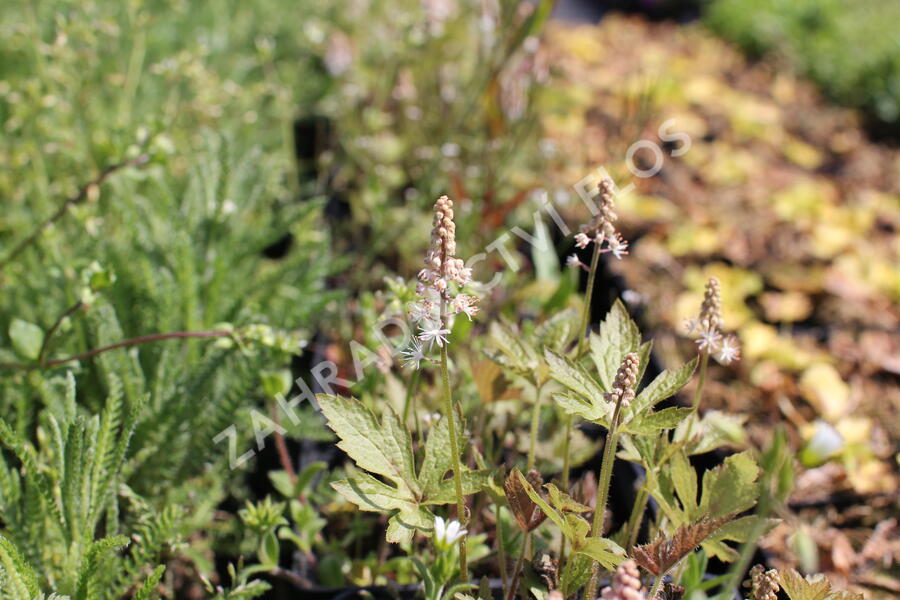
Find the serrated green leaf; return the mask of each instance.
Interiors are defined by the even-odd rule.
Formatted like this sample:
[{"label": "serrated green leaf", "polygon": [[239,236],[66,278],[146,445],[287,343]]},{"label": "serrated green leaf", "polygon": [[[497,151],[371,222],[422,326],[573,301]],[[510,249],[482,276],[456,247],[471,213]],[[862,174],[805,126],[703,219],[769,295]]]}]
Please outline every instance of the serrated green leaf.
[{"label": "serrated green leaf", "polygon": [[489,328],[489,339],[493,350],[488,352],[488,356],[494,361],[520,375],[529,375],[539,366],[540,354],[533,346],[525,342],[522,335],[515,326],[504,321],[499,322],[493,321]]},{"label": "serrated green leaf", "polygon": [[540,324],[536,329],[534,333],[539,347],[546,348],[559,351],[571,342],[574,332],[577,327],[574,321],[579,316],[574,309],[570,308],[557,312]]},{"label": "serrated green leaf", "polygon": [[8,329],[8,333],[14,349],[18,354],[24,358],[31,360],[36,360],[39,356],[44,337],[44,332],[40,327],[34,324],[18,318],[13,318]]},{"label": "serrated green leaf", "polygon": [[591,574],[591,568],[593,561],[586,555],[576,553],[568,560],[562,570],[560,578],[560,589],[564,597],[568,598],[572,595],[587,582]]},{"label": "serrated green leaf", "polygon": [[604,391],[601,385],[581,366],[568,358],[549,349],[545,349],[544,355],[550,371],[550,376],[555,380],[563,385],[579,399],[590,403],[590,407],[579,407],[573,404],[572,408],[580,409],[584,415],[593,415],[592,421],[607,413],[607,403],[604,397]]},{"label": "serrated green leaf", "polygon": [[548,494],[548,498],[552,506],[561,512],[566,512],[585,513],[591,510],[589,507],[575,500],[568,494],[560,490],[553,484],[545,484]]},{"label": "serrated green leaf", "polygon": [[[452,503],[456,501],[454,480],[443,476],[451,469],[452,457],[449,441],[449,421],[441,419],[432,431],[426,443],[426,454],[419,477],[414,472],[414,460],[409,434],[389,406],[380,424],[371,412],[355,399],[319,395],[319,404],[331,427],[340,439],[339,445],[363,470],[349,478],[330,484],[340,495],[364,511],[380,512],[390,515],[386,537],[389,542],[404,543],[410,542],[416,530],[430,531],[435,517],[426,506]],[[480,492],[487,484],[490,478],[488,471],[472,471],[465,469],[461,474],[463,494]],[[377,479],[366,471],[380,475],[396,485],[390,485]],[[460,431],[463,425],[457,420]]]},{"label": "serrated green leaf", "polygon": [[697,514],[691,515],[694,520],[703,516],[714,518],[742,512],[755,504],[759,491],[756,482],[760,469],[747,451],[727,457],[722,465],[707,471],[703,478],[703,493]]},{"label": "serrated green leaf", "polygon": [[332,487],[344,498],[365,511],[390,514],[386,538],[391,543],[405,543],[410,542],[416,529],[426,531],[432,527],[433,517],[427,510],[420,507],[415,499],[365,473],[359,473],[350,479],[333,482]]},{"label": "serrated green leaf", "polygon": [[[455,503],[456,499],[455,492],[455,484],[453,478],[449,478],[440,482],[434,490],[426,495],[422,502],[424,505],[439,505]],[[463,495],[468,495],[480,492],[489,484],[491,477],[490,472],[485,470],[474,471],[468,470],[464,470],[460,476]]]},{"label": "serrated green leaf", "polygon": [[831,596],[831,584],[824,576],[820,575],[810,578],[805,578],[794,569],[783,569],[778,571],[778,581],[782,588],[787,594],[791,600],[828,600]]},{"label": "serrated green leaf", "polygon": [[[449,421],[447,417],[441,417],[428,434],[425,444],[424,458],[419,473],[419,479],[426,494],[436,491],[447,472],[452,468],[453,460],[453,455],[450,442]],[[456,431],[462,431],[460,418],[455,415]]]},{"label": "serrated green leaf", "polygon": [[592,334],[590,338],[591,356],[597,368],[603,391],[611,391],[616,372],[626,354],[633,352],[638,352],[641,345],[641,336],[638,326],[631,318],[624,304],[617,299],[605,319],[601,322],[598,334]]},{"label": "serrated green leaf", "polygon": [[625,412],[623,423],[626,423],[638,415],[644,414],[661,401],[674,395],[689,381],[697,365],[697,359],[695,358],[674,371],[665,370],[640,392]]},{"label": "serrated green leaf", "polygon": [[608,407],[601,405],[592,403],[571,392],[565,392],[552,394],[553,399],[567,414],[579,416],[589,421],[605,425],[607,424],[610,417]]},{"label": "serrated green leaf", "polygon": [[577,549],[577,553],[586,555],[599,563],[607,570],[614,570],[625,558],[625,550],[610,539],[593,537],[587,539],[583,545]]},{"label": "serrated green leaf", "polygon": [[318,404],[330,427],[339,438],[338,447],[345,451],[361,469],[386,477],[408,496],[415,497],[422,493],[416,477],[411,442],[408,434],[391,408],[387,407],[380,423],[372,412],[356,399],[320,394],[317,398]]},{"label": "serrated green leaf", "polygon": [[661,430],[674,428],[693,413],[692,409],[684,407],[671,407],[655,412],[650,412],[637,416],[627,423],[622,426],[622,432],[643,436],[654,436]]},{"label": "serrated green leaf", "polygon": [[696,514],[698,499],[698,483],[696,471],[689,461],[685,453],[681,451],[673,454],[669,461],[671,479],[681,502],[688,514]]}]

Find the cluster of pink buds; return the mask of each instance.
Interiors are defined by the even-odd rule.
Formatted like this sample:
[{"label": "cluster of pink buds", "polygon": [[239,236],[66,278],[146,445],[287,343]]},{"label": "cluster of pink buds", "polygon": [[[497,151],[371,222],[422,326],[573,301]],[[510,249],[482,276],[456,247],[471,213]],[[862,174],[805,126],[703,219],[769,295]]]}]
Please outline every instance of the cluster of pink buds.
[{"label": "cluster of pink buds", "polygon": [[611,392],[605,393],[605,399],[612,404],[620,404],[623,409],[627,408],[635,397],[635,388],[637,384],[637,378],[639,370],[639,356],[635,353],[629,353],[624,357],[622,362],[616,373]]},{"label": "cluster of pink buds", "polygon": [[762,565],[755,565],[750,571],[750,579],[749,583],[751,588],[751,600],[777,600],[778,592],[780,588],[777,571],[773,570],[766,570]]},{"label": "cluster of pink buds", "polygon": [[702,304],[698,318],[689,320],[686,325],[688,333],[696,336],[696,342],[700,351],[711,354],[722,364],[726,365],[740,359],[740,345],[736,336],[732,334],[724,335],[721,330],[722,325],[720,285],[718,280],[712,276],[707,283]]},{"label": "cluster of pink buds", "polygon": [[417,338],[431,347],[435,342],[440,347],[447,343],[450,317],[462,313],[471,319],[476,313],[478,298],[461,292],[462,288],[472,282],[472,272],[461,259],[455,257],[456,247],[453,202],[446,196],[442,196],[435,202],[431,244],[425,256],[424,267],[419,273],[416,291],[420,299],[408,306],[409,317],[421,328]]},{"label": "cluster of pink buds", "polygon": [[[592,243],[599,245],[603,253],[612,253],[618,260],[628,253],[628,242],[615,230],[614,223],[618,218],[614,211],[615,203],[615,184],[609,176],[603,176],[598,184],[599,192],[599,200],[598,209],[589,223],[580,226],[580,231],[575,235],[576,247],[585,248]],[[567,260],[567,265],[571,267],[580,267],[588,271],[588,267],[573,254]]]},{"label": "cluster of pink buds", "polygon": [[633,559],[628,559],[621,563],[616,570],[611,582],[611,586],[604,588],[601,592],[601,600],[647,600],[647,594],[644,589],[641,581],[639,571],[636,563]]}]

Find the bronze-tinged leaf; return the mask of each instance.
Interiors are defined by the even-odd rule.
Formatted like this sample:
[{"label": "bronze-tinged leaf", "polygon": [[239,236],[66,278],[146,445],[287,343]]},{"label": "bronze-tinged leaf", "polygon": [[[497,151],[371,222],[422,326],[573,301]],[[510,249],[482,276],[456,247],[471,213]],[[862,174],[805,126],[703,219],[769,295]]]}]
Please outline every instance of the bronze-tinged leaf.
[{"label": "bronze-tinged leaf", "polygon": [[635,547],[633,551],[633,557],[639,565],[649,572],[657,576],[663,575],[682,558],[693,551],[696,547],[732,517],[727,516],[716,519],[703,519],[696,523],[679,527],[671,538],[660,536],[650,544]]},{"label": "bronze-tinged leaf", "polygon": [[[539,526],[544,520],[546,516],[527,494],[523,485],[520,472],[515,468],[509,475],[504,483],[504,487],[508,503],[517,523],[523,531],[530,532]],[[529,473],[528,482],[538,479],[538,485],[532,487],[540,490],[540,476],[535,470]]]},{"label": "bronze-tinged leaf", "polygon": [[665,582],[656,597],[662,600],[681,600],[684,596],[686,589],[670,582]]}]

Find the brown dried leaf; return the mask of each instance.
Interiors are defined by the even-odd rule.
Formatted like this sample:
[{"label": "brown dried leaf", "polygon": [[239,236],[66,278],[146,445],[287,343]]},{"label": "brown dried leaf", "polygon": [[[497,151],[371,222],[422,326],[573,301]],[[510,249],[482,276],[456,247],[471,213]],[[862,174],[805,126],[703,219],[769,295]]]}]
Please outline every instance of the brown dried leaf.
[{"label": "brown dried leaf", "polygon": [[657,576],[663,575],[682,558],[693,551],[696,547],[732,517],[726,516],[714,520],[704,519],[696,523],[679,527],[671,538],[660,536],[650,544],[634,547],[633,556],[640,566],[649,572]]},{"label": "brown dried leaf", "polygon": [[870,537],[864,544],[860,554],[863,559],[879,565],[884,568],[889,568],[893,565],[900,564],[900,526],[897,519],[891,518],[878,524]]},{"label": "brown dried leaf", "polygon": [[[526,532],[532,531],[542,523],[546,516],[534,502],[529,497],[522,483],[521,474],[518,469],[514,469],[507,478],[504,484],[507,500],[511,511],[521,529]],[[535,471],[530,471],[528,481],[534,483],[533,479],[540,479],[540,475]],[[539,481],[535,488],[540,489],[541,485]]]},{"label": "brown dried leaf", "polygon": [[669,582],[665,582],[657,594],[657,598],[664,600],[682,600],[685,594],[686,590],[684,587]]}]

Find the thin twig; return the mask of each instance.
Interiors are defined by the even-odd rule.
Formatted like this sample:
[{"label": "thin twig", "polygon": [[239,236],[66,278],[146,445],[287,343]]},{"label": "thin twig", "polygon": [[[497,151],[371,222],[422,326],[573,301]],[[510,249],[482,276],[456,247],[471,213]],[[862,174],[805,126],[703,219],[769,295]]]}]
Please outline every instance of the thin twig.
[{"label": "thin twig", "polygon": [[150,155],[145,153],[132,159],[111,165],[102,170],[94,179],[81,187],[76,195],[69,198],[61,204],[53,214],[44,221],[27,237],[17,244],[9,254],[0,261],[0,270],[5,269],[17,256],[38,239],[40,235],[45,229],[65,215],[71,207],[84,201],[94,189],[104,182],[110,175],[123,168],[139,166],[147,163],[150,159]]},{"label": "thin twig", "polygon": [[56,331],[67,317],[79,310],[83,307],[83,303],[80,300],[63,312],[48,330],[44,337],[44,339],[40,348],[37,360],[38,364],[43,364],[46,353],[49,348],[49,342]]},{"label": "thin twig", "polygon": [[270,572],[273,576],[279,577],[291,582],[301,588],[313,588],[314,586],[312,582],[305,578],[291,571],[276,566],[271,569]]},{"label": "thin twig", "polygon": [[297,475],[292,463],[285,439],[281,432],[280,417],[277,404],[273,403],[271,409],[273,420],[276,425],[274,433],[275,439],[275,443],[281,465],[288,477],[293,488],[297,481]]},{"label": "thin twig", "polygon": [[519,572],[521,571],[530,540],[531,532],[524,532],[525,537],[523,541],[519,556],[515,564],[509,584],[506,600],[513,600],[518,588],[518,584]]},{"label": "thin twig", "polygon": [[25,369],[29,370],[53,367],[70,362],[87,359],[118,348],[128,347],[150,342],[182,338],[202,338],[233,337],[237,333],[231,329],[227,331],[200,331],[194,332],[188,331],[153,334],[127,339],[68,357],[32,364],[9,362],[11,363],[0,363],[0,369]]}]

